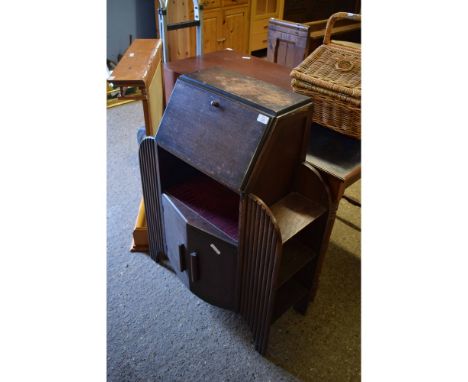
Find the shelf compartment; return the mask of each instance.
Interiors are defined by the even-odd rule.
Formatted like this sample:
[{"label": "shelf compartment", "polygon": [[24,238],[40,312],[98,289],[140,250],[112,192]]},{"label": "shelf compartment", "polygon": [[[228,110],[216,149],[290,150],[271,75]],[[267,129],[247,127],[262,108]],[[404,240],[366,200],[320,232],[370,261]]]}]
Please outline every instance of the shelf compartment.
[{"label": "shelf compartment", "polygon": [[297,238],[295,238],[287,242],[283,248],[283,252],[278,280],[276,287],[277,289],[281,288],[284,284],[300,271],[316,257],[316,253],[309,247],[303,243]]},{"label": "shelf compartment", "polygon": [[306,297],[309,292],[302,284],[293,278],[284,284],[276,293],[275,306],[274,308],[272,322],[273,322],[281,316],[291,307]]},{"label": "shelf compartment", "polygon": [[200,174],[168,188],[165,193],[176,198],[213,225],[222,231],[237,243],[239,234],[238,229],[239,207],[239,196],[219,183],[208,177]]},{"label": "shelf compartment", "polygon": [[278,224],[280,230],[283,244],[285,243],[303,229],[326,212],[326,208],[296,192],[292,192],[285,197],[274,204],[270,208]]}]

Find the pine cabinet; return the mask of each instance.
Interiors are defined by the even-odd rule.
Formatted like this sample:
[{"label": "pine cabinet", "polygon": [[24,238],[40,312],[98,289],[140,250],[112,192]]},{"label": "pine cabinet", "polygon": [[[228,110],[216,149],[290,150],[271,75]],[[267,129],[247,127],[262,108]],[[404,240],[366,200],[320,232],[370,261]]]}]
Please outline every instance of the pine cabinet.
[{"label": "pine cabinet", "polygon": [[257,18],[273,17],[279,13],[280,7],[284,7],[284,0],[253,0],[252,7],[254,17]]},{"label": "pine cabinet", "polygon": [[218,9],[213,10],[208,10],[204,12],[203,43],[203,52],[208,53],[216,51],[223,49],[223,12]]},{"label": "pine cabinet", "polygon": [[245,54],[248,52],[248,32],[249,23],[247,6],[239,7],[225,9],[210,9],[204,12],[204,27],[203,31],[204,47],[204,53],[208,53],[229,48]]},{"label": "pine cabinet", "polygon": [[253,51],[267,48],[268,26],[268,20],[272,17],[281,19],[283,14],[285,0],[252,0],[251,7],[250,30],[250,39],[249,50]]},{"label": "pine cabinet", "polygon": [[[249,53],[250,5],[249,0],[204,0],[203,25],[203,49],[204,53],[208,53],[225,49],[230,48],[242,53]],[[195,56],[196,39],[195,36],[195,28],[177,30],[168,32],[169,57],[171,61]],[[173,0],[170,6],[168,16],[168,23],[174,23],[193,19],[193,4],[191,0],[182,2]],[[155,2],[156,9],[159,2]]]},{"label": "pine cabinet", "polygon": [[223,28],[225,40],[223,48],[230,48],[239,52],[248,53],[248,29],[249,25],[248,12],[248,7],[244,7],[228,9],[224,11]]}]

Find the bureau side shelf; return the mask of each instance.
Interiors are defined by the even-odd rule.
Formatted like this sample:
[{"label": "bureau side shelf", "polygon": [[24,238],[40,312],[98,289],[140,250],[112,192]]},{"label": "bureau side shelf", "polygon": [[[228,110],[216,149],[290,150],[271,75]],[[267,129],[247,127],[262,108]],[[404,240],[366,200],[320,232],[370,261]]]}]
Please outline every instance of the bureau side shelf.
[{"label": "bureau side shelf", "polygon": [[276,289],[280,288],[297,273],[305,267],[311,261],[316,257],[316,253],[309,247],[297,238],[293,238],[283,246],[283,251],[279,274]]},{"label": "bureau side shelf", "polygon": [[314,200],[322,200],[319,190],[310,191],[311,187],[320,187],[320,183],[314,183],[311,175],[316,175],[315,170],[311,170],[308,185],[299,188],[314,196],[313,200],[295,191],[291,192],[270,207],[264,201],[254,194],[249,194],[242,198],[241,217],[242,234],[240,241],[242,275],[240,312],[247,320],[254,334],[255,347],[261,354],[265,354],[271,324],[292,306],[301,314],[305,314],[309,303],[312,284],[316,265],[321,249],[320,241],[328,219],[328,207],[326,203],[321,204]]},{"label": "bureau side shelf", "polygon": [[296,192],[292,192],[271,206],[270,208],[274,216],[279,227],[283,243],[286,242],[319,217],[326,212],[326,208],[318,203],[315,203],[311,200]]},{"label": "bureau side shelf", "polygon": [[300,301],[308,295],[308,289],[301,284],[300,282],[293,278],[288,281],[276,292],[276,296],[273,314],[272,319],[272,323],[276,320],[291,307]]}]

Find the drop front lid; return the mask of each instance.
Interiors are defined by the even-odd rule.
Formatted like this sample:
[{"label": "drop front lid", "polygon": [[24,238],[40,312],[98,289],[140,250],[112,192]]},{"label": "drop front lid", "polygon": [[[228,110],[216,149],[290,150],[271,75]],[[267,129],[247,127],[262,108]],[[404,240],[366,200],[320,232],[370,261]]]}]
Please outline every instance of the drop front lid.
[{"label": "drop front lid", "polygon": [[162,119],[156,139],[159,146],[236,192],[242,192],[267,137],[279,116],[294,110],[312,104],[309,98],[285,90],[265,82],[248,77],[238,73],[218,68],[214,68],[179,77]]}]

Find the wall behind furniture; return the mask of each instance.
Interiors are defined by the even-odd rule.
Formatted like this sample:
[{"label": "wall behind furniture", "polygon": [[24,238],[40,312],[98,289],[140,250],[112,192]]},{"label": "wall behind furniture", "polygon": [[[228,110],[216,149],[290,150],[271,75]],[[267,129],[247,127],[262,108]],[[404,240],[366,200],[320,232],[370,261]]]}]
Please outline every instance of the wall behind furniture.
[{"label": "wall behind furniture", "polygon": [[130,35],[134,38],[156,38],[156,25],[154,0],[107,0],[107,58],[113,61],[117,62],[119,54],[123,54],[130,44]]},{"label": "wall behind furniture", "polygon": [[285,0],[284,15],[285,20],[293,21],[302,23],[317,20],[326,19],[334,13],[340,11],[360,13],[361,1],[359,0]]}]

